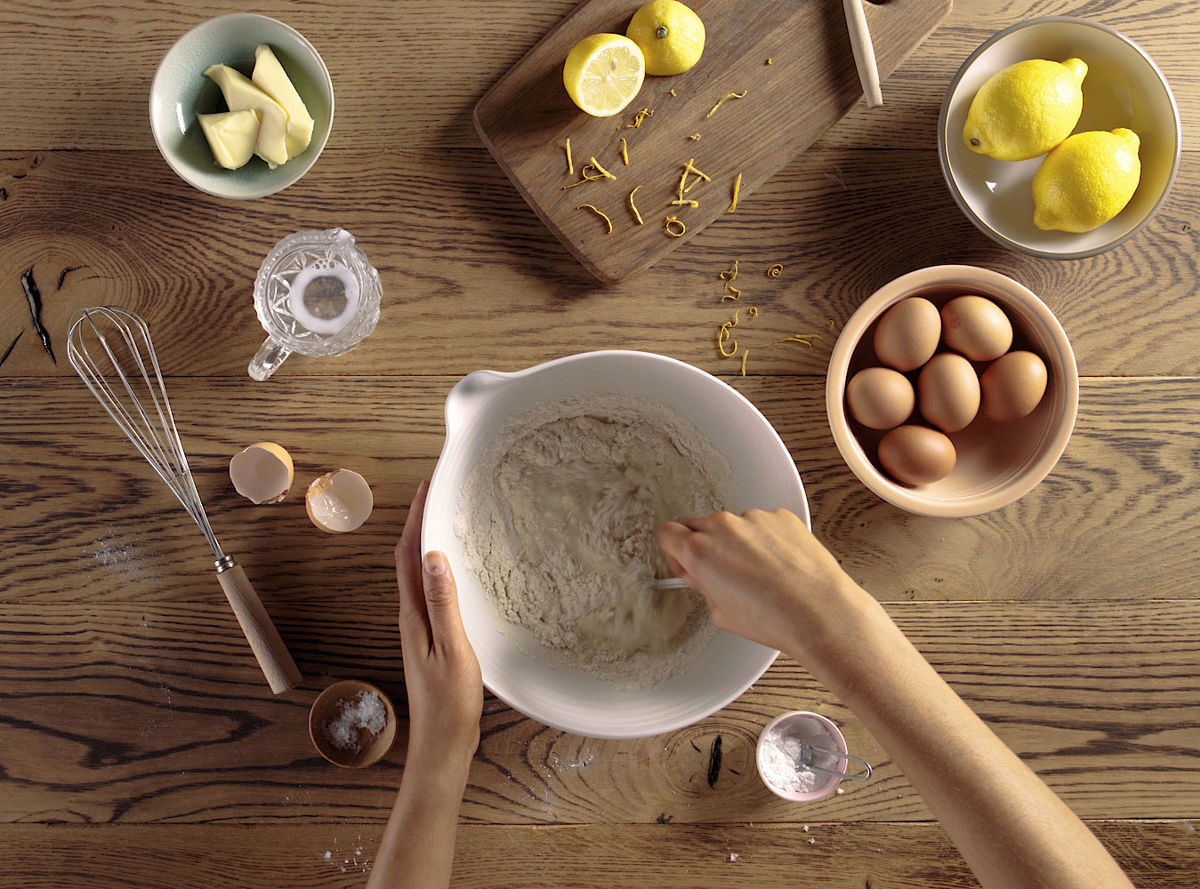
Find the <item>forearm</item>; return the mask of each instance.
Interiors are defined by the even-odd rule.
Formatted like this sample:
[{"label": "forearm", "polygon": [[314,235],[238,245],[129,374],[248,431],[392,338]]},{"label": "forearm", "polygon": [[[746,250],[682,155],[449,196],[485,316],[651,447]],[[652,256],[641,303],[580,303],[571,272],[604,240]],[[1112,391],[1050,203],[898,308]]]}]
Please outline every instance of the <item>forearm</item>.
[{"label": "forearm", "polygon": [[397,798],[386,826],[377,857],[367,884],[368,889],[438,889],[449,886],[458,818],[466,783],[469,763],[449,763],[446,756],[426,756],[418,753],[407,760]]},{"label": "forearm", "polygon": [[1009,750],[940,677],[870,596],[856,586],[844,589],[841,599],[821,607],[835,609],[821,616],[834,631],[823,640],[806,639],[796,647],[795,656],[850,707],[890,755],[936,815],[986,889],[1129,889],[1131,884],[1091,832],[1048,787]]}]

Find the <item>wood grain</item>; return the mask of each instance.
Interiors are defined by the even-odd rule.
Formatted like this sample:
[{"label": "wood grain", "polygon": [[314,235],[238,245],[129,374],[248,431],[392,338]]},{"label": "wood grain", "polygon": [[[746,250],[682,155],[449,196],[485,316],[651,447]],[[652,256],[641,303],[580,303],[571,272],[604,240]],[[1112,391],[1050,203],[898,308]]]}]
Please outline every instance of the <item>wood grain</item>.
[{"label": "wood grain", "polygon": [[[355,0],[353,15],[336,6],[260,0],[254,10],[291,24],[313,42],[331,71],[336,95],[336,119],[327,150],[366,149],[401,151],[432,146],[450,148],[478,143],[471,122],[472,105],[578,4],[576,0],[490,0],[484,17],[471,4],[450,10],[422,0]],[[0,63],[8,103],[22,114],[0,117],[0,145],[10,150],[154,150],[147,115],[147,96],[155,68],[172,43],[190,27],[213,15],[247,11],[238,0],[209,0],[202,9],[182,0],[162,0],[148,16],[139,0],[114,0],[100,8],[85,0],[59,0],[55,3],[7,4],[0,10],[0,23],[10,37]],[[1137,41],[1155,60],[1173,87],[1184,123],[1183,138],[1188,150],[1200,149],[1200,135],[1185,122],[1200,119],[1200,77],[1193,64],[1196,29],[1191,7],[1169,0],[1092,0],[1083,7],[1027,0],[999,3],[989,0],[955,0],[951,16],[885,80],[887,103],[880,109],[855,108],[816,145],[933,149],[937,113],[947,85],[962,61],[990,35],[1021,20],[1042,15],[1072,14],[1110,24]],[[46,58],[56,59],[56,77],[44,77]]]},{"label": "wood grain", "polygon": [[[476,105],[473,117],[478,134],[498,164],[545,225],[586,268],[603,282],[616,283],[646,268],[691,239],[730,209],[735,176],[745,198],[849,111],[861,95],[844,15],[831,4],[801,4],[761,0],[751,6],[726,0],[701,0],[693,4],[708,33],[704,54],[690,71],[674,77],[648,77],[625,114],[597,119],[580,112],[563,91],[562,61],[576,43],[592,33],[625,33],[630,7],[626,0],[585,0],[508,72]],[[886,77],[949,13],[950,0],[903,0],[871,8],[868,18],[880,72]],[[578,186],[564,159],[563,145],[572,139],[577,173],[593,156],[616,177]],[[697,201],[697,207],[672,206],[671,201],[685,199],[680,181],[690,157],[708,180],[691,175],[687,198]],[[607,229],[594,215],[579,211],[581,202],[592,202],[611,218]],[[625,205],[636,186],[641,225]],[[672,237],[665,229],[664,220],[673,217],[684,223]],[[630,116],[642,107],[655,116],[633,123]]]},{"label": "wood grain", "polygon": [[[1193,331],[1200,319],[1195,283],[1200,273],[1200,153],[1186,153],[1176,186],[1158,216],[1130,242],[1099,256],[1075,261],[1040,260],[1002,249],[958,214],[930,151],[809,150],[767,183],[742,210],[727,216],[644,274],[613,288],[598,285],[543,227],[482,149],[419,153],[331,153],[297,186],[267,199],[235,205],[191,190],[152,153],[70,152],[14,156],[0,162],[14,176],[0,221],[0,349],[30,322],[18,277],[32,267],[46,304],[43,316],[54,341],[61,345],[68,316],[78,306],[103,303],[127,304],[147,317],[166,373],[244,378],[246,365],[263,338],[251,300],[255,271],[276,240],[295,230],[340,224],[353,232],[383,278],[381,326],[358,350],[332,360],[290,359],[280,376],[465,373],[484,367],[512,370],[590,348],[623,347],[662,352],[716,373],[736,373],[735,362],[720,360],[714,345],[718,325],[734,315],[717,275],[739,258],[743,306],[758,305],[761,313],[746,344],[753,350],[748,374],[824,374],[833,342],[825,322],[841,325],[867,296],[897,276],[926,265],[965,262],[1010,274],[1040,295],[1065,326],[1083,375],[1200,375]],[[53,365],[30,330],[0,368],[0,377],[72,373],[62,356]],[[770,343],[798,332],[819,332],[824,337],[813,350]],[[764,275],[775,261],[785,266],[778,280]],[[267,399],[273,383],[246,391]],[[338,196],[355,193],[352,206]]]},{"label": "wood grain", "polygon": [[[1085,378],[1079,420],[1064,457],[1044,483],[1011,507],[967,520],[912,516],[879,500],[854,479],[837,450],[824,418],[824,382],[818,377],[727,377],[765,414],[795,458],[812,510],[814,527],[855,578],[884,601],[911,599],[1002,600],[1197,596],[1200,570],[1200,515],[1192,501],[1200,437],[1200,390],[1197,379]],[[322,598],[330,564],[354,565],[354,586],[365,595],[389,596],[393,583],[389,560],[415,486],[431,474],[443,440],[442,403],[457,378],[284,378],[264,387],[247,380],[171,378],[167,385],[202,498],[223,547],[239,559],[266,604]],[[5,429],[0,474],[13,508],[0,511],[0,533],[11,547],[0,569],[0,601],[77,601],[80,587],[60,580],[65,576],[85,578],[90,601],[221,601],[206,547],[198,530],[78,381],[53,379],[0,389],[0,428]],[[314,528],[305,515],[302,495],[311,479],[340,465],[362,472],[374,489],[375,511],[366,526],[351,535],[327,535]],[[227,473],[229,457],[251,442],[276,439],[291,451],[298,467],[294,490],[282,505],[254,507],[234,492]]]},{"label": "wood grain", "polygon": [[[606,889],[651,885],[665,889],[727,889],[732,886],[826,887],[830,889],[959,889],[973,884],[970,872],[937,825],[832,824],[815,821],[806,824],[691,826],[669,824],[637,829],[622,825],[531,827],[465,825],[459,831],[453,886],[460,889]],[[247,830],[229,826],[141,826],[112,831],[65,825],[49,831],[24,825],[11,828],[12,850],[5,856],[8,875],[46,889],[86,885],[118,885],[135,889],[168,886],[199,887],[234,883],[299,887],[360,887],[372,867],[380,835],[380,825],[351,823],[340,825],[276,825]],[[1193,824],[1187,820],[1143,823],[1096,822],[1092,828],[1143,889],[1192,889],[1200,861]]]},{"label": "wood grain", "polygon": [[[321,759],[306,737],[307,710],[318,691],[337,678],[364,678],[386,690],[406,718],[394,596],[363,596],[347,588],[340,597],[354,606],[339,612],[328,602],[280,606],[274,615],[307,680],[292,693],[271,696],[231,615],[213,603],[6,604],[0,612],[0,748],[5,750],[0,799],[0,822],[197,823],[383,820],[404,767],[405,733],[382,764],[360,771],[338,770]],[[1128,600],[1101,603],[894,603],[888,609],[921,651],[995,731],[1083,817],[1104,819],[1200,817],[1200,706],[1193,692],[1200,675],[1200,602]],[[762,823],[795,821],[797,808],[770,795],[754,772],[754,742],[764,725],[785,709],[815,709],[841,725],[851,750],[877,766],[872,781],[803,808],[804,819],[886,822],[930,820],[930,812],[857,719],[792,661],[783,658],[745,695],[717,714],[676,733],[633,741],[605,741],[564,733],[527,719],[489,696],[463,809],[465,821],[483,823]],[[722,765],[712,786],[708,782],[712,741],[723,737]]]},{"label": "wood grain", "polygon": [[[575,6],[575,0],[506,0],[457,6],[424,0],[356,0],[327,4],[264,0],[255,9],[295,26],[317,46],[333,74],[338,112],[326,152],[298,185],[262,201],[226,202],[191,190],[158,157],[147,123],[147,95],[156,64],[178,35],[207,16],[246,10],[233,0],[0,4],[0,244],[0,686],[0,843],[3,886],[361,886],[405,763],[406,710],[390,554],[417,482],[431,473],[443,439],[442,399],[462,374],[484,367],[511,371],[586,349],[620,347],[663,352],[720,375],[753,401],[779,431],[804,477],[817,531],[963,696],[1097,832],[1141,888],[1191,889],[1200,870],[1200,584],[1200,419],[1200,140],[1200,36],[1193,6],[1166,0],[1099,0],[1075,6],[1029,0],[957,0],[950,15],[884,82],[887,105],[869,112],[861,103],[727,215],[624,284],[600,287],[535,216],[473,132],[473,106]],[[958,889],[973,880],[918,796],[843,704],[784,658],[736,703],[687,730],[632,742],[584,740],[527,720],[490,695],[462,815],[454,882],[457,887],[793,887]],[[848,472],[828,434],[821,388],[835,331],[870,293],[901,273],[944,261],[974,264],[1008,273],[1041,295],[1069,332],[1083,377],[1079,422],[1065,456],[1044,484],[1011,507],[970,520],[936,520],[904,514],[873,497]],[[1147,50],[1172,84],[1184,124],[1182,170],[1164,209],[1136,238],[1103,255],[1070,263],[1039,260],[1000,249],[960,216],[939,174],[934,135],[939,106],[954,71],[986,37],[1021,20],[1053,14],[1079,15],[1117,27]],[[202,537],[66,366],[62,337],[71,310],[93,303],[130,304],[149,318],[199,485],[221,541],[243,564],[308,679],[278,699],[270,694],[217,584]],[[244,368],[263,336],[249,299],[256,267],[274,242],[293,230],[338,225],[351,229],[384,277],[381,326],[356,352],[324,362],[293,358],[268,385],[250,382]],[[872,783],[807,807],[785,805],[760,786],[750,758],[755,735],[773,715],[803,706],[829,714],[879,770]],[[306,707],[322,687],[343,676],[375,680],[401,707],[400,740],[383,763],[358,773],[335,770],[305,738]],[[337,465],[361,470],[376,492],[377,511],[358,533],[319,534],[302,514],[301,487]],[[228,457],[261,437],[283,441],[297,459],[296,491],[275,508],[252,508],[227,483]],[[739,333],[752,350],[745,379],[713,347],[717,325],[753,304],[762,315]],[[58,364],[41,348],[20,284],[28,270],[38,285]],[[739,259],[743,302],[723,305],[717,274]],[[770,342],[799,332],[822,334],[812,350]],[[715,737],[726,751],[714,787],[706,779]]]}]

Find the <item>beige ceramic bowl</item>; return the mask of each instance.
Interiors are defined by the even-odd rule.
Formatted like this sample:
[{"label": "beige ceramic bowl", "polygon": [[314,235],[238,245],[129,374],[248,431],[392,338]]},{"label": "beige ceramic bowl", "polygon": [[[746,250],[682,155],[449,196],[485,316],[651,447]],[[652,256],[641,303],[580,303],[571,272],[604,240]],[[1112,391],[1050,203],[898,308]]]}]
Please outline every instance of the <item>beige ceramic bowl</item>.
[{"label": "beige ceramic bowl", "polygon": [[[938,129],[938,145],[942,171],[952,195],[966,216],[980,229],[999,243],[1036,256],[1061,259],[1084,258],[1117,246],[1140,230],[1157,212],[1165,200],[1177,172],[1181,154],[1181,130],[1177,107],[1170,87],[1158,67],[1139,46],[1120,33],[1100,23],[1069,17],[1048,17],[1020,23],[992,36],[970,55],[952,80],[943,102]],[[963,143],[962,133],[970,103],[989,76],[1016,62],[1036,58],[1062,61],[1071,57],[1079,57],[1090,66],[1083,84],[1084,108],[1075,132],[1129,127],[1140,136],[1141,179],[1132,200],[1116,217],[1093,231],[1079,234],[1040,230],[1033,222],[1032,179],[1043,157],[1019,162],[999,161],[970,151]]]},{"label": "beige ceramic bowl", "polygon": [[[850,469],[869,489],[888,502],[917,514],[947,517],[974,516],[1010,504],[1031,490],[1048,474],[1063,453],[1073,429],[1078,405],[1078,376],[1074,354],[1066,334],[1054,315],[1033,292],[1004,274],[971,266],[949,265],[921,269],[895,279],[869,297],[847,322],[834,348],[829,365],[826,390],[827,414],[835,442]],[[961,294],[977,294],[991,299],[1002,307],[1014,325],[1013,349],[1029,349],[1044,359],[1049,373],[1047,392],[1032,414],[1011,423],[998,423],[979,416],[963,431],[949,435],[957,450],[957,463],[949,476],[931,485],[912,487],[894,481],[876,466],[876,447],[884,432],[867,429],[851,419],[845,405],[845,383],[861,369],[879,364],[872,345],[876,322],[887,309],[908,296],[923,296],[939,306]]]}]

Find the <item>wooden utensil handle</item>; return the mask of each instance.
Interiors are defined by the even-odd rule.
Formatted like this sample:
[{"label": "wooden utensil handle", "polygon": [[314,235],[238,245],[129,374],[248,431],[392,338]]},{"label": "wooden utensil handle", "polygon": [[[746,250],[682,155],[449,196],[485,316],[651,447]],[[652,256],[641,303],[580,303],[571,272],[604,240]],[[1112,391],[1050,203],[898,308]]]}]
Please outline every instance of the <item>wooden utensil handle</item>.
[{"label": "wooden utensil handle", "polygon": [[218,573],[218,579],[273,693],[282,694],[299,683],[302,677],[287,648],[248,579],[243,569],[236,564]]},{"label": "wooden utensil handle", "polygon": [[843,0],[853,54],[868,108],[880,107],[883,103],[880,81],[873,45],[867,22],[862,0]]}]

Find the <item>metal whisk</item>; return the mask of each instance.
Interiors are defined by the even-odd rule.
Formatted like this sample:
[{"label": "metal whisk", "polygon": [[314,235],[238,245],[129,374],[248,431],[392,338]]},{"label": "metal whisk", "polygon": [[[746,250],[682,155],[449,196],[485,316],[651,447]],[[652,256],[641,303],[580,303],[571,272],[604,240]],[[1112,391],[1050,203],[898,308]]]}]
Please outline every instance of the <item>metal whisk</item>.
[{"label": "metal whisk", "polygon": [[208,520],[194,482],[174,419],[149,330],[143,319],[128,309],[113,306],[80,309],[71,316],[68,334],[68,357],[72,366],[112,418],[167,485],[203,533],[213,551],[218,579],[274,694],[283,693],[300,682],[301,674],[240,565],[222,551]]}]

